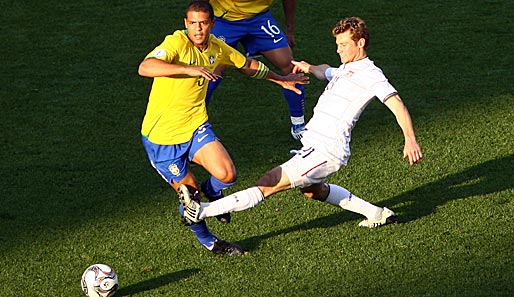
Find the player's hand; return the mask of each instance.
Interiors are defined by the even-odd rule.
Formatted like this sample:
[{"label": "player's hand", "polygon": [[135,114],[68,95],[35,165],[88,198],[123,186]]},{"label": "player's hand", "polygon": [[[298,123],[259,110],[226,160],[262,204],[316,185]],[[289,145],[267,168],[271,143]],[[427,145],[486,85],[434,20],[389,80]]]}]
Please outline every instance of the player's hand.
[{"label": "player's hand", "polygon": [[298,94],[302,94],[301,90],[299,90],[296,86],[296,84],[300,84],[304,85],[310,83],[309,78],[310,77],[306,76],[302,73],[291,73],[286,76],[283,76],[283,78],[280,84],[283,88],[293,91]]},{"label": "player's hand", "polygon": [[210,81],[217,81],[215,80],[222,77],[218,75],[203,67],[193,66],[189,67],[188,66],[187,74],[192,77],[201,76]]},{"label": "player's hand", "polygon": [[311,65],[308,63],[304,61],[299,61],[301,62],[295,61],[294,60],[290,62],[294,65],[293,68],[292,73],[306,73],[306,74],[310,73],[310,69]]},{"label": "player's hand", "polygon": [[291,73],[285,76],[284,75],[284,80],[287,81],[293,81],[297,83],[304,84],[308,84],[309,82],[309,77],[307,76],[303,73]]},{"label": "player's hand", "polygon": [[404,158],[408,158],[409,160],[410,165],[413,165],[419,163],[423,157],[421,149],[417,143],[415,142],[406,142],[404,148],[403,152],[403,156]]}]

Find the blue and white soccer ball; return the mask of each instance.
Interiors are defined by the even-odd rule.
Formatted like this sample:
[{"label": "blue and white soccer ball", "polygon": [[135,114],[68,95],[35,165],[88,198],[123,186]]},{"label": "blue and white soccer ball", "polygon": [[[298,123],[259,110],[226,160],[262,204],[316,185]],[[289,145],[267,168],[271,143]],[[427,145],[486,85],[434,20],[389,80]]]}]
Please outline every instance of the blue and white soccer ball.
[{"label": "blue and white soccer ball", "polygon": [[88,267],[84,272],[81,279],[81,283],[83,292],[89,297],[107,297],[112,296],[115,294],[118,287],[118,280],[116,272],[109,266],[104,264],[95,264]]}]

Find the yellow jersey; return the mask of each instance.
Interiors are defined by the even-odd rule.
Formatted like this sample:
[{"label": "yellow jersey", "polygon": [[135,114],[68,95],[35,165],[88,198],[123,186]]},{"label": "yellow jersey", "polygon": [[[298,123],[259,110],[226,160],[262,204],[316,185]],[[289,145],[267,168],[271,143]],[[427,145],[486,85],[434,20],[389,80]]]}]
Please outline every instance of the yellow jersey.
[{"label": "yellow jersey", "polygon": [[[154,78],[145,115],[143,120],[141,133],[154,143],[163,145],[180,144],[189,141],[197,128],[208,120],[205,100],[208,84],[208,80],[201,76],[197,77],[185,76],[159,77]],[[191,66],[201,66],[213,72],[218,65],[225,65],[237,68],[244,67],[247,58],[239,52],[211,34],[209,39],[207,48],[203,51],[199,50],[189,39],[185,30],[177,30],[172,35],[168,35],[163,42],[147,55],[145,59],[152,58],[159,59],[173,64]]]},{"label": "yellow jersey", "polygon": [[210,0],[209,2],[213,7],[215,16],[231,21],[235,21],[252,17],[269,9],[273,2],[273,0]]}]

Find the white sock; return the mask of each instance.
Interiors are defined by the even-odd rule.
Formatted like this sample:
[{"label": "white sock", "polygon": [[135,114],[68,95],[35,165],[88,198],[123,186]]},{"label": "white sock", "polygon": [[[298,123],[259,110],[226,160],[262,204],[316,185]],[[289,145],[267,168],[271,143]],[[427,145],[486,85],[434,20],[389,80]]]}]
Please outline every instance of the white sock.
[{"label": "white sock", "polygon": [[381,217],[382,208],[374,205],[356,196],[351,193],[346,189],[337,185],[331,184],[327,184],[330,190],[329,194],[326,199],[325,202],[335,205],[347,210],[364,215],[367,219],[375,219]]},{"label": "white sock", "polygon": [[204,219],[207,217],[212,217],[226,213],[245,210],[251,208],[255,206],[259,203],[264,200],[264,196],[258,187],[253,187],[251,188],[234,193],[216,201],[208,203],[201,203],[201,208],[199,216],[200,219]]},{"label": "white sock", "polygon": [[290,119],[291,119],[291,123],[294,125],[298,125],[303,124],[305,123],[304,116],[295,117],[291,116]]}]

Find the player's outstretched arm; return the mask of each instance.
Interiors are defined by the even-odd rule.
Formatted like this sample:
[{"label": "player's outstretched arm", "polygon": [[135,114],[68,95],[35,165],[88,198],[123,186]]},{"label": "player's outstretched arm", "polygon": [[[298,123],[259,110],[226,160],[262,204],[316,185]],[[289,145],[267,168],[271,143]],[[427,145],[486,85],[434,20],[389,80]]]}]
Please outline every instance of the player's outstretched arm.
[{"label": "player's outstretched arm", "polygon": [[205,79],[216,81],[217,75],[211,72],[207,69],[203,67],[193,66],[185,66],[169,63],[165,61],[153,58],[149,58],[142,61],[139,67],[138,71],[139,75],[147,77],[172,77],[178,75],[185,75],[193,77],[197,76],[201,76],[207,78]]},{"label": "player's outstretched arm", "polygon": [[301,94],[301,90],[296,87],[296,84],[309,84],[309,78],[302,73],[291,73],[285,76],[280,75],[274,72],[261,62],[250,58],[248,58],[245,65],[238,70],[242,73],[253,78],[260,79],[265,79],[276,83],[280,85],[284,88],[293,91],[298,94]]},{"label": "player's outstretched arm", "polygon": [[404,137],[405,141],[403,153],[403,157],[409,159],[410,166],[417,163],[422,159],[422,153],[421,149],[417,143],[411,118],[409,113],[406,107],[401,99],[398,95],[394,95],[385,100],[385,105],[392,111],[395,116],[397,121],[403,132]]},{"label": "player's outstretched arm", "polygon": [[327,64],[316,65],[312,65],[304,61],[292,61],[290,62],[294,65],[292,73],[297,73],[304,72],[302,73],[312,74],[317,78],[320,80],[327,80],[327,79],[325,75],[325,71],[331,67]]}]

